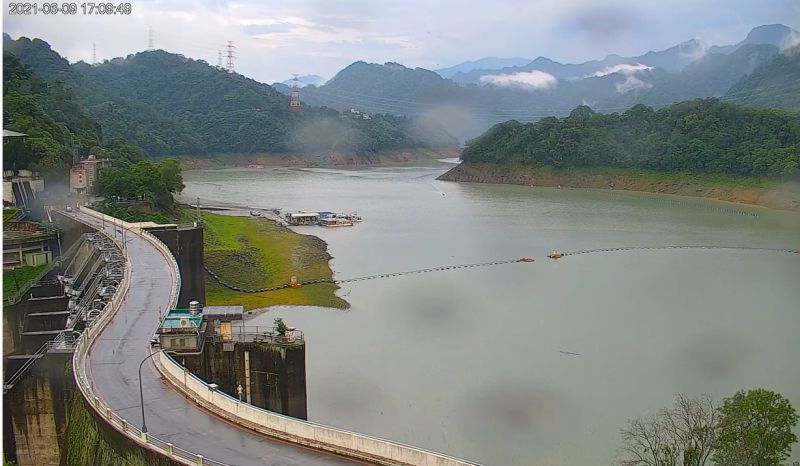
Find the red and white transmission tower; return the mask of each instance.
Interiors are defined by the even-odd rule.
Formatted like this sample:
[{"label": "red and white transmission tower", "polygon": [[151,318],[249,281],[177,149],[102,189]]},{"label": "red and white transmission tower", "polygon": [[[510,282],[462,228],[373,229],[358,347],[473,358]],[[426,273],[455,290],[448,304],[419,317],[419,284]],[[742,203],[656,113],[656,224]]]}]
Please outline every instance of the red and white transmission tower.
[{"label": "red and white transmission tower", "polygon": [[301,111],[300,97],[300,93],[298,83],[298,75],[294,74],[293,80],[293,84],[291,90],[291,94],[289,107],[291,111],[296,112]]}]

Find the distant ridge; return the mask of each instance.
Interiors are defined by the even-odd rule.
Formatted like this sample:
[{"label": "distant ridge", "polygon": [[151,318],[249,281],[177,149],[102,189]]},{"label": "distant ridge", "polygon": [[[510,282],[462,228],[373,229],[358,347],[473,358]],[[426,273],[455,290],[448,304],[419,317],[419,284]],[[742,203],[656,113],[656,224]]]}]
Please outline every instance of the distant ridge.
[{"label": "distant ridge", "polygon": [[235,73],[229,73],[205,62],[161,50],[146,51],[92,65],[80,62],[71,65],[42,40],[23,38],[14,40],[4,35],[4,52],[14,55],[43,79],[62,81],[75,95],[76,99],[102,127],[103,137],[123,139],[141,147],[148,156],[204,156],[218,154],[295,154],[311,157],[332,153],[358,156],[410,149],[436,149],[457,146],[458,142],[434,121],[421,121],[394,115],[342,115],[336,110],[311,106],[304,102],[301,113],[290,112],[287,97],[268,85]]},{"label": "distant ridge", "polygon": [[510,58],[487,57],[476,60],[463,62],[450,67],[433,70],[439,75],[446,78],[450,78],[458,73],[466,73],[474,70],[497,69],[512,67],[523,66],[530,62],[530,59],[518,57]]},{"label": "distant ridge", "polygon": [[[800,35],[786,26],[766,26],[756,28],[738,44],[727,47],[714,47],[697,40],[688,40],[664,50],[648,52],[636,57],[613,55],[579,64],[562,64],[545,57],[539,57],[525,65],[490,71],[476,69],[466,73],[458,72],[450,80],[423,68],[411,68],[395,63],[376,64],[359,61],[344,68],[323,86],[305,88],[303,94],[304,101],[321,106],[424,117],[440,122],[463,143],[495,124],[509,120],[532,121],[548,116],[565,116],[578,105],[587,105],[596,111],[621,112],[637,104],[661,108],[674,102],[707,97],[717,97],[734,100],[728,91],[741,80],[754,73],[776,57],[787,40]],[[800,82],[800,76],[786,68],[786,81]],[[782,82],[763,80],[770,85],[789,86]],[[288,87],[276,86],[280,92],[288,93]],[[752,92],[765,92],[760,87]]]}]

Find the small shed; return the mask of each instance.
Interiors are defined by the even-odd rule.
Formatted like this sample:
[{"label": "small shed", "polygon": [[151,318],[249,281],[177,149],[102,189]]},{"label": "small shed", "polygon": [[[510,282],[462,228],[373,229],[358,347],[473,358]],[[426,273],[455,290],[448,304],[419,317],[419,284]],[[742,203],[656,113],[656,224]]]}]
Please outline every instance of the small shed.
[{"label": "small shed", "polygon": [[211,321],[218,320],[221,322],[230,322],[244,319],[243,318],[244,312],[244,307],[240,305],[236,306],[205,306],[203,310],[203,315],[206,321]]},{"label": "small shed", "polygon": [[311,225],[316,224],[319,220],[320,216],[319,212],[291,212],[286,214],[285,213],[285,218],[290,225]]},{"label": "small shed", "polygon": [[187,309],[170,309],[164,317],[158,331],[159,337],[159,342],[162,349],[177,352],[186,351],[191,352],[198,351],[202,346],[206,325],[203,319],[203,314]]},{"label": "small shed", "polygon": [[244,310],[244,306],[206,306],[203,310],[203,314],[205,321],[209,324],[214,336],[220,339],[224,342],[228,342],[232,340],[233,328],[233,322],[239,322],[238,325],[242,325]]}]

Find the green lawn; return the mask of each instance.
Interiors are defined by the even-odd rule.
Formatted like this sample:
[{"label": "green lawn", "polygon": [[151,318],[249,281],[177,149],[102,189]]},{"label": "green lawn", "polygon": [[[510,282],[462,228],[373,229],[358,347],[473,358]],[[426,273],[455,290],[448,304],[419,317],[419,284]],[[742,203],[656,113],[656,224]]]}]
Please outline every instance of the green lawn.
[{"label": "green lawn", "polygon": [[[203,212],[205,242],[204,247],[206,265],[225,281],[243,288],[261,288],[289,283],[291,275],[297,276],[299,281],[332,277],[326,245],[320,238],[296,233],[267,219],[260,218],[227,216]],[[304,286],[298,289],[290,289],[261,293],[244,293],[231,290],[220,285],[211,277],[207,275],[206,284],[206,299],[209,305],[244,305],[247,310],[275,305],[310,305],[343,308],[349,307],[348,303],[335,295],[336,285],[329,283]],[[187,210],[184,215],[192,215]]]},{"label": "green lawn", "polygon": [[40,280],[52,267],[53,263],[35,267],[31,266],[25,266],[3,271],[3,300],[5,301],[12,297],[16,301],[23,290],[27,289],[29,285]]}]

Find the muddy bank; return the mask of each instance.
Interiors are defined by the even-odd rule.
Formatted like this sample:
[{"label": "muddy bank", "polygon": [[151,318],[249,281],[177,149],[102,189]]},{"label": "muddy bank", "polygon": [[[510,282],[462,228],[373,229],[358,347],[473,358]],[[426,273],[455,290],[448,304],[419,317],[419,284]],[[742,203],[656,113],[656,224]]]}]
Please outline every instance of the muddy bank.
[{"label": "muddy bank", "polygon": [[757,205],[773,208],[800,211],[800,183],[776,183],[772,181],[711,175],[699,175],[684,173],[666,173],[638,170],[614,169],[587,169],[559,170],[548,168],[536,168],[521,166],[503,166],[465,162],[442,175],[437,179],[445,181],[506,184],[548,187],[610,189],[646,192],[709,198],[738,203]]},{"label": "muddy bank", "polygon": [[461,149],[455,148],[446,149],[414,149],[382,152],[378,153],[359,154],[343,152],[330,152],[314,155],[302,155],[283,153],[226,154],[199,157],[185,156],[179,157],[183,170],[222,167],[307,167],[330,166],[360,166],[389,164],[396,165],[445,158],[458,157]]}]

